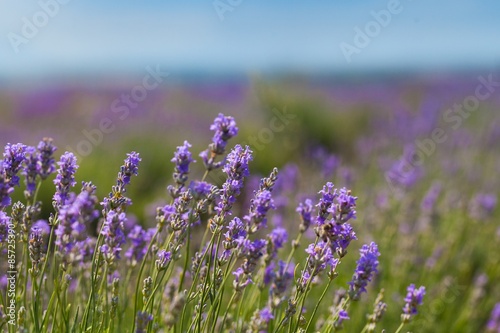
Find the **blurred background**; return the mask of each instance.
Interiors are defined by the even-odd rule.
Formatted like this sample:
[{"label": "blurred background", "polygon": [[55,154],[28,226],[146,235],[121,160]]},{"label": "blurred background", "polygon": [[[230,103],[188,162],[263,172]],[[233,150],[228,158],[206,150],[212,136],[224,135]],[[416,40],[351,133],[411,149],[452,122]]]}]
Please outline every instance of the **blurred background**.
[{"label": "blurred background", "polygon": [[[209,145],[212,134],[208,127],[219,112],[235,117],[241,132],[231,143],[249,143],[255,153],[246,199],[262,176],[276,166],[283,170],[279,208],[274,220],[297,224],[294,208],[299,200],[314,196],[326,181],[351,188],[358,197],[358,230],[361,241],[376,239],[384,257],[380,283],[393,299],[401,301],[403,288],[411,281],[428,286],[429,299],[445,302],[445,310],[427,303],[418,332],[482,332],[490,311],[500,294],[499,285],[485,282],[500,278],[500,261],[497,252],[500,235],[497,204],[500,166],[500,83],[499,2],[493,0],[285,1],[242,0],[142,1],[48,0],[30,1],[2,0],[0,7],[0,142],[36,145],[45,135],[53,138],[58,148],[57,156],[70,149],[77,155],[80,167],[76,178],[96,183],[101,198],[109,192],[126,153],[135,149],[143,157],[139,174],[128,192],[134,203],[130,211],[143,225],[154,225],[154,208],[168,199],[166,187],[171,181],[173,150],[188,139],[196,156]],[[53,184],[46,182],[41,189],[42,200],[49,202]],[[203,166],[200,160],[192,169],[193,177],[203,175]],[[364,318],[366,307],[354,309],[351,318]],[[398,321],[400,309],[393,308],[389,317]],[[444,296],[450,290],[458,295],[452,301]],[[221,184],[222,178],[215,173],[210,181]],[[44,216],[49,214],[51,205],[45,205]],[[351,329],[362,324],[352,319]]]},{"label": "blurred background", "polygon": [[[5,0],[0,5],[0,138],[3,143],[20,141],[32,145],[45,136],[53,137],[60,153],[68,149],[76,153],[81,164],[80,177],[98,182],[100,194],[106,194],[126,151],[139,150],[144,158],[138,191],[149,189],[141,198],[146,202],[164,191],[173,164],[169,162],[174,148],[186,139],[192,143],[194,152],[204,150],[210,139],[209,125],[218,112],[234,116],[240,127],[240,141],[251,145],[256,152],[254,170],[264,173],[274,166],[313,155],[332,154],[345,163],[358,164],[360,158],[372,158],[365,150],[375,151],[374,142],[381,146],[391,140],[393,150],[366,163],[380,165],[378,176],[384,178],[385,159],[397,159],[416,138],[430,135],[444,111],[475,92],[479,76],[495,81],[500,63],[500,44],[496,42],[500,26],[497,15],[500,5],[497,1],[373,1],[331,2],[215,0],[184,3],[172,1],[100,1],[57,0],[21,1]],[[500,94],[493,91],[480,106],[493,105],[488,115],[475,115],[464,124],[490,124],[500,100]],[[290,121],[269,131],[270,121],[278,114],[292,114]]]}]

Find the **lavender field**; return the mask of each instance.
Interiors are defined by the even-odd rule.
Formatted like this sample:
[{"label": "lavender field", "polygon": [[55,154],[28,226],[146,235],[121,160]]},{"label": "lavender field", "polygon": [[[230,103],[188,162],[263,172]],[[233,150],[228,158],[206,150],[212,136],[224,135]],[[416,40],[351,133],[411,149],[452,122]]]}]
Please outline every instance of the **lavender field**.
[{"label": "lavender field", "polygon": [[142,77],[97,84],[74,83],[0,88],[0,142],[4,149],[0,164],[0,332],[286,332],[500,332],[500,210],[498,206],[500,182],[500,81],[496,72],[458,75],[317,78],[305,77],[229,79],[167,83],[150,90],[138,99],[136,92]]}]

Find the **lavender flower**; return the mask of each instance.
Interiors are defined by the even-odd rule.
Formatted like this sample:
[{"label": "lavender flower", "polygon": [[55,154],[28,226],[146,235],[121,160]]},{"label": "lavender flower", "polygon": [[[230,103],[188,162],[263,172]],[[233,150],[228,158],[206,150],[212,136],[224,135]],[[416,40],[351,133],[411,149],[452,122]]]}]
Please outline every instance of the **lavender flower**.
[{"label": "lavender flower", "polygon": [[153,316],[152,315],[145,312],[140,311],[137,313],[136,320],[136,328],[135,333],[144,333],[147,331],[147,327],[149,323],[153,320]]},{"label": "lavender flower", "polygon": [[327,242],[320,241],[316,244],[311,244],[306,248],[305,252],[309,255],[308,260],[308,265],[304,272],[308,274],[303,274],[301,281],[305,287],[310,277],[311,279],[318,275],[321,271],[325,270],[327,266],[331,266],[331,270],[335,269],[339,261],[334,258],[332,251]]},{"label": "lavender flower", "polygon": [[128,234],[127,237],[130,241],[131,245],[125,253],[125,256],[131,263],[134,267],[136,263],[141,261],[145,256],[147,251],[147,247],[152,237],[155,232],[155,229],[150,229],[146,232],[140,225],[135,225],[132,229]]},{"label": "lavender flower", "polygon": [[42,256],[42,247],[43,243],[42,230],[37,228],[33,228],[30,236],[28,250],[29,248],[29,254],[32,264],[32,268],[31,266],[30,272],[33,276],[37,276],[39,273],[39,266]]},{"label": "lavender flower", "polygon": [[500,333],[500,303],[497,303],[493,309],[490,316],[487,326],[488,331],[494,333]]},{"label": "lavender flower", "polygon": [[222,188],[221,200],[215,209],[222,218],[231,211],[232,206],[236,200],[236,198],[240,193],[243,186],[243,179],[249,175],[248,164],[252,159],[252,152],[247,145],[244,150],[240,145],[236,145],[229,154],[223,170],[227,175],[227,179]]},{"label": "lavender flower", "polygon": [[25,179],[26,187],[25,195],[28,199],[32,197],[35,191],[36,187],[36,179],[39,174],[39,166],[40,168],[38,157],[36,151],[34,147],[26,147],[26,164],[24,168],[23,173],[27,179]]},{"label": "lavender flower", "polygon": [[417,307],[423,303],[423,298],[425,294],[425,287],[422,286],[416,289],[414,284],[410,284],[407,289],[407,294],[405,298],[405,306],[403,307],[402,322],[408,322],[412,316],[417,315]]},{"label": "lavender flower", "polygon": [[10,182],[7,178],[5,174],[4,164],[2,160],[0,160],[0,209],[2,209],[10,205],[11,205],[11,200],[10,196],[14,189]]},{"label": "lavender flower", "polygon": [[3,172],[6,178],[9,182],[12,187],[19,186],[19,178],[17,175],[21,169],[24,162],[26,158],[25,156],[27,147],[23,144],[20,143],[16,144],[12,144],[8,143],[5,147],[3,155],[4,159],[3,160]]},{"label": "lavender flower", "polygon": [[59,162],[57,163],[59,167],[56,178],[54,179],[54,183],[56,186],[56,191],[53,197],[54,202],[53,203],[55,209],[58,210],[68,202],[70,189],[76,184],[75,180],[74,175],[78,167],[76,163],[76,158],[73,153],[69,152],[65,152],[61,157]]},{"label": "lavender flower", "polygon": [[306,199],[304,203],[299,203],[299,205],[296,210],[300,215],[301,219],[301,221],[299,229],[301,233],[304,233],[309,227],[311,223],[312,219],[312,215],[313,205],[311,200],[310,199]]},{"label": "lavender flower", "polygon": [[338,191],[335,191],[335,205],[330,206],[330,211],[336,224],[342,224],[347,222],[348,220],[356,218],[356,212],[355,210],[357,197],[351,196],[351,191],[346,189],[347,188],[343,188]]},{"label": "lavender flower", "polygon": [[10,221],[10,217],[4,212],[0,210],[0,244],[6,243],[8,237],[9,231]]},{"label": "lavender flower", "polygon": [[368,245],[364,244],[360,251],[360,258],[357,262],[357,266],[351,282],[349,282],[350,287],[349,290],[349,295],[352,300],[358,300],[363,292],[366,292],[366,287],[368,283],[372,280],[374,274],[378,272],[377,268],[379,263],[378,258],[380,255],[377,244],[372,242]]},{"label": "lavender flower", "polygon": [[[283,297],[287,289],[290,285],[292,281],[293,277],[293,265],[288,265],[283,261],[279,260],[278,263],[278,270],[275,272],[271,270],[272,273],[268,273],[267,281],[264,282],[272,283],[269,290],[270,295],[270,299],[273,307],[278,307],[281,302],[283,301]],[[272,268],[275,266],[273,265],[268,266]]]},{"label": "lavender flower", "polygon": [[342,259],[347,253],[347,248],[352,240],[356,240],[357,238],[355,233],[353,229],[349,223],[338,224],[332,223],[327,223],[317,228],[318,234],[323,240],[323,241],[328,243],[333,253],[337,253]]},{"label": "lavender flower", "polygon": [[184,186],[188,178],[189,170],[189,166],[194,160],[190,151],[189,152],[189,148],[193,146],[187,142],[189,141],[184,141],[184,144],[182,146],[178,146],[173,158],[172,157],[171,162],[175,163],[175,169],[173,177],[177,186],[169,186],[169,191],[174,198],[178,196],[181,188]]},{"label": "lavender flower", "polygon": [[238,128],[235,121],[233,117],[224,116],[221,112],[215,119],[213,124],[210,126],[210,130],[215,132],[210,145],[208,149],[200,153],[200,158],[201,157],[207,170],[211,170],[220,167],[220,163],[215,163],[215,158],[219,155],[224,154],[227,144],[228,140],[238,134]]},{"label": "lavender flower", "polygon": [[316,219],[316,223],[320,226],[323,225],[330,214],[330,207],[332,206],[335,196],[334,189],[334,185],[330,182],[328,182],[319,193],[321,197],[318,204],[316,205],[318,208],[318,215]]},{"label": "lavender flower", "polygon": [[434,209],[437,200],[441,192],[442,187],[440,183],[436,181],[430,188],[424,197],[421,203],[421,208],[423,212],[427,214],[431,213]]},{"label": "lavender flower", "polygon": [[112,187],[112,192],[105,198],[101,204],[104,208],[104,212],[107,213],[108,211],[117,209],[123,206],[127,206],[131,205],[131,200],[124,196],[126,190],[126,186],[130,184],[131,176],[134,175],[138,175],[138,166],[141,159],[138,153],[132,152],[127,154],[127,156],[124,161],[124,164],[120,168],[115,186]]},{"label": "lavender flower", "polygon": [[253,242],[247,239],[246,239],[240,243],[240,255],[244,258],[244,262],[242,266],[244,273],[248,275],[254,271],[257,264],[259,258],[263,256],[263,250],[266,245],[266,241],[262,239],[258,239]]},{"label": "lavender flower", "polygon": [[485,220],[492,215],[495,209],[497,202],[497,196],[494,194],[481,193],[474,196],[471,201],[469,205],[469,216],[474,219]]},{"label": "lavender flower", "polygon": [[55,163],[53,156],[54,153],[57,149],[53,144],[52,138],[43,138],[39,143],[37,147],[38,155],[38,162],[39,166],[38,171],[40,176],[43,181],[56,170]]},{"label": "lavender flower", "polygon": [[228,230],[223,234],[224,238],[223,243],[224,248],[223,257],[227,258],[231,255],[231,250],[237,247],[243,242],[247,235],[244,223],[237,216],[231,220],[226,228]]},{"label": "lavender flower", "polygon": [[157,268],[159,271],[163,270],[167,268],[168,264],[172,259],[172,255],[171,252],[164,250],[160,250],[157,254],[157,259],[155,263]]},{"label": "lavender flower", "polygon": [[235,276],[235,280],[233,282],[233,286],[236,291],[240,291],[244,289],[248,284],[252,283],[251,277],[244,273],[244,271],[242,267],[238,267],[232,274]]},{"label": "lavender flower", "polygon": [[125,237],[123,232],[124,224],[126,220],[125,213],[118,213],[114,211],[110,211],[106,217],[101,233],[104,237],[104,244],[101,248],[101,251],[108,262],[112,263],[115,259],[119,259],[121,250],[122,250],[121,245],[125,243]]},{"label": "lavender flower", "polygon": [[271,260],[275,258],[278,250],[283,247],[286,242],[288,238],[287,230],[281,227],[277,227],[268,234],[267,239],[268,239],[267,243],[265,259],[267,265]]},{"label": "lavender flower", "polygon": [[271,193],[269,190],[260,190],[255,192],[255,198],[251,202],[251,206],[248,214],[243,217],[247,224],[247,231],[250,233],[254,233],[260,229],[266,227],[267,223],[267,218],[266,216],[268,211],[275,208]]},{"label": "lavender flower", "polygon": [[205,198],[213,191],[214,187],[212,184],[206,182],[198,181],[194,181],[190,183],[189,187],[192,191],[195,199],[200,199]]},{"label": "lavender flower", "polygon": [[342,328],[343,323],[345,320],[349,320],[350,318],[345,310],[340,310],[338,314],[338,316],[334,324],[335,328],[339,329]]}]

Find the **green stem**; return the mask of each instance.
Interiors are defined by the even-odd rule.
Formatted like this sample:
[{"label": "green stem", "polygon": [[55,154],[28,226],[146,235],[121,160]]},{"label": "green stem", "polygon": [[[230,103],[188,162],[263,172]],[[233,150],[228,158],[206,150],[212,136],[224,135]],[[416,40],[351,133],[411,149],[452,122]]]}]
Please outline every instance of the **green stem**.
[{"label": "green stem", "polygon": [[325,296],[333,280],[331,279],[329,279],[329,281],[323,292],[318,301],[317,301],[313,311],[306,327],[306,333],[313,321],[315,315],[318,309],[320,304]]},{"label": "green stem", "polygon": [[399,327],[398,328],[395,333],[399,333],[402,329],[404,327],[405,323],[401,323]]}]

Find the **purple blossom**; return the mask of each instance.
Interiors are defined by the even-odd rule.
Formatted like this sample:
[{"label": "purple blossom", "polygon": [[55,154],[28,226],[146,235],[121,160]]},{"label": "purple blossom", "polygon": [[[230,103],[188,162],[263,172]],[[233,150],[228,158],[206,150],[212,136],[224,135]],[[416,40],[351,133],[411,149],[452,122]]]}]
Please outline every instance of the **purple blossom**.
[{"label": "purple blossom", "polygon": [[[195,162],[189,149],[192,145],[188,141],[184,141],[184,143],[182,146],[178,146],[173,158],[172,157],[171,162],[175,163],[175,171],[179,176],[175,180],[182,180],[184,176],[186,176],[189,172],[189,165],[193,162]],[[186,182],[184,180],[182,183]]]},{"label": "purple blossom", "polygon": [[226,228],[228,230],[222,235],[224,236],[223,245],[225,250],[224,253],[224,257],[229,257],[231,250],[235,248],[240,244],[241,244],[247,235],[244,223],[237,216],[231,220]]},{"label": "purple blossom", "polygon": [[104,237],[104,244],[101,248],[101,252],[105,255],[106,260],[111,261],[115,259],[120,259],[121,245],[125,243],[125,237],[123,232],[124,224],[126,220],[125,213],[119,213],[112,210],[108,212],[101,233]]},{"label": "purple blossom", "polygon": [[360,258],[357,262],[357,266],[356,268],[351,282],[349,282],[350,287],[349,290],[349,294],[350,298],[354,300],[358,300],[361,294],[366,291],[366,287],[368,283],[373,279],[374,274],[378,272],[377,268],[379,263],[378,258],[380,255],[377,244],[372,242],[368,245],[364,244],[360,250]]},{"label": "purple blossom", "polygon": [[500,303],[497,303],[493,309],[490,316],[489,320],[487,324],[487,329],[491,332],[496,333],[500,333]]},{"label": "purple blossom", "polygon": [[287,230],[281,227],[277,227],[270,232],[267,237],[268,238],[267,247],[267,251],[265,261],[267,263],[276,256],[278,250],[283,247],[288,239],[288,235]]},{"label": "purple blossom", "polygon": [[324,185],[322,190],[318,193],[321,195],[319,202],[316,206],[318,207],[318,215],[316,219],[317,225],[323,225],[328,217],[330,213],[330,207],[332,206],[335,196],[334,187],[333,183],[329,182]]},{"label": "purple blossom", "polygon": [[4,212],[0,210],[0,244],[5,243],[8,237],[10,224],[11,224],[10,219],[10,217]]},{"label": "purple blossom", "polygon": [[131,244],[127,251],[126,250],[125,257],[128,259],[134,264],[137,262],[142,260],[146,254],[148,245],[152,237],[155,232],[155,229],[144,230],[141,226],[135,225],[129,233],[128,232],[127,238]]},{"label": "purple blossom", "polygon": [[407,289],[407,294],[405,298],[405,305],[403,308],[403,314],[406,315],[412,316],[416,314],[417,314],[417,307],[423,303],[423,298],[425,294],[425,287],[422,286],[417,289],[416,289],[414,284],[410,284]]},{"label": "purple blossom", "polygon": [[439,196],[441,192],[442,187],[440,183],[436,182],[430,188],[424,197],[421,203],[421,207],[422,211],[428,214],[432,212],[433,211]]},{"label": "purple blossom", "polygon": [[301,219],[300,228],[300,232],[304,233],[308,229],[310,225],[312,220],[312,216],[313,206],[312,202],[310,199],[306,199],[303,203],[299,203],[299,205],[296,210],[300,215]]},{"label": "purple blossom", "polygon": [[2,160],[0,160],[0,209],[2,209],[10,205],[11,204],[11,200],[10,196],[14,190],[14,189],[9,180],[6,178]]},{"label": "purple blossom", "polygon": [[188,178],[190,164],[195,161],[194,160],[191,153],[188,149],[192,146],[186,140],[182,146],[178,146],[173,158],[172,157],[171,162],[175,163],[175,169],[173,175],[176,185],[174,186],[170,185],[168,188],[170,194],[175,198],[179,196],[181,188],[183,188]]},{"label": "purple blossom", "polygon": [[[288,265],[283,261],[280,260],[278,263],[278,268],[277,272],[271,271],[273,273],[268,273],[269,275],[267,279],[267,284],[272,282],[271,286],[269,291],[272,296],[279,297],[283,296],[287,289],[290,285],[292,281],[293,277],[293,273],[294,265]],[[274,264],[271,267],[270,267],[274,268]]]},{"label": "purple blossom", "polygon": [[222,188],[221,200],[215,209],[222,216],[230,212],[232,206],[236,200],[236,198],[240,193],[243,186],[243,179],[249,175],[248,164],[252,159],[252,152],[247,145],[244,150],[240,145],[236,145],[228,155],[226,163],[224,166],[223,170],[227,175],[227,179]]},{"label": "purple blossom", "polygon": [[163,250],[159,250],[157,254],[157,259],[155,263],[158,270],[162,270],[166,269],[168,264],[172,259],[172,255],[170,251]]},{"label": "purple blossom", "polygon": [[323,225],[320,229],[320,235],[324,242],[327,242],[334,253],[337,253],[340,257],[344,257],[347,252],[347,248],[350,244],[352,240],[356,240],[357,238],[355,233],[352,227],[349,223],[338,224],[332,223]]},{"label": "purple blossom", "polygon": [[22,173],[24,174],[26,178],[25,183],[26,181],[26,190],[25,192],[28,198],[34,195],[36,187],[36,179],[39,173],[39,169],[40,167],[38,158],[37,153],[34,147],[27,146],[26,149],[26,160],[24,169]]},{"label": "purple blossom", "polygon": [[222,115],[224,114],[219,114],[215,119],[213,124],[210,126],[210,130],[215,131],[212,141],[207,150],[204,151],[199,155],[202,159],[207,170],[210,170],[218,168],[223,164],[219,162],[215,164],[215,158],[219,155],[224,154],[227,143],[229,139],[237,135],[238,131],[238,127],[237,127],[233,117],[227,116]]},{"label": "purple blossom", "polygon": [[480,220],[484,220],[491,216],[495,209],[497,202],[497,196],[494,194],[483,193],[479,193],[473,197],[469,205],[469,214],[472,218]]},{"label": "purple blossom", "polygon": [[123,209],[123,206],[128,206],[132,204],[132,201],[128,198],[124,196],[126,189],[126,185],[130,184],[131,177],[134,175],[138,175],[138,166],[141,159],[138,153],[132,152],[127,154],[127,156],[124,161],[124,164],[120,168],[117,178],[116,185],[112,187],[112,192],[105,198],[101,204],[104,208],[105,213],[111,210]]},{"label": "purple blossom", "polygon": [[61,157],[59,162],[56,163],[59,167],[56,178],[54,179],[54,183],[56,186],[56,191],[53,197],[54,203],[54,208],[59,209],[66,204],[69,198],[69,191],[76,183],[74,175],[79,166],[76,163],[76,158],[73,153],[69,152],[65,152]]},{"label": "purple blossom", "polygon": [[336,224],[341,224],[346,222],[352,218],[355,219],[356,217],[356,212],[355,210],[357,197],[351,196],[351,191],[346,189],[347,188],[343,188],[335,192],[335,205],[330,206],[330,212],[334,218]]},{"label": "purple blossom", "polygon": [[58,149],[53,145],[53,140],[50,138],[43,138],[39,143],[37,147],[38,155],[38,162],[39,166],[38,171],[40,176],[43,181],[56,170],[54,157],[53,156],[54,152]]},{"label": "purple blossom", "polygon": [[247,231],[250,233],[254,233],[261,228],[266,227],[267,223],[267,212],[271,209],[275,209],[274,202],[272,198],[271,191],[267,190],[257,190],[254,199],[252,199],[249,214],[245,215],[243,219],[247,222]]},{"label": "purple blossom", "polygon": [[25,158],[26,150],[27,146],[21,143],[13,144],[8,143],[5,147],[3,155],[3,172],[5,177],[9,182],[12,187],[19,186],[19,178],[17,175],[21,169],[26,157]]},{"label": "purple blossom", "polygon": [[225,116],[220,112],[219,115],[215,118],[214,123],[210,126],[210,130],[215,131],[214,135],[212,139],[212,143],[211,150],[220,155],[224,153],[226,145],[228,140],[238,134],[238,128],[235,121],[233,117],[229,116]]},{"label": "purple blossom", "polygon": [[266,323],[269,323],[274,317],[270,308],[266,307],[259,312],[259,316],[262,321]]},{"label": "purple blossom", "polygon": [[338,316],[334,324],[335,327],[338,328],[342,327],[343,323],[345,320],[349,320],[350,318],[348,315],[347,311],[343,310],[340,310],[338,314]]},{"label": "purple blossom", "polygon": [[132,153],[128,153],[126,158],[124,161],[124,165],[122,165],[120,171],[118,175],[117,184],[119,187],[123,189],[123,194],[125,191],[125,185],[130,184],[130,180],[132,175],[138,175],[138,166],[141,159],[138,153],[134,152],[130,152]]},{"label": "purple blossom", "polygon": [[59,222],[55,230],[56,239],[55,243],[60,253],[68,260],[68,256],[74,247],[78,238],[82,236],[85,230],[85,226],[80,219],[80,213],[81,207],[85,200],[83,197],[85,197],[89,194],[87,192],[83,192],[77,197],[72,196],[68,199],[68,203],[59,209]]},{"label": "purple blossom", "polygon": [[248,284],[253,283],[253,282],[250,277],[246,274],[244,272],[243,268],[239,267],[232,273],[235,277],[235,279],[233,282],[233,287],[234,287],[236,291],[240,291],[244,289]]},{"label": "purple blossom", "polygon": [[214,187],[215,186],[211,184],[203,181],[192,181],[189,186],[192,191],[195,198],[205,198],[210,194]]},{"label": "purple blossom", "polygon": [[308,260],[308,265],[306,268],[307,275],[303,275],[302,282],[307,285],[307,281],[310,277],[314,277],[322,271],[326,269],[327,265],[331,267],[331,271],[335,269],[338,263],[338,259],[334,259],[334,254],[328,244],[327,242],[320,241],[316,244],[311,244],[306,248],[305,252],[309,255]]},{"label": "purple blossom", "polygon": [[44,235],[49,235],[51,230],[51,228],[47,221],[45,220],[37,220],[32,226],[32,230],[36,228],[40,230]]},{"label": "purple blossom", "polygon": [[244,258],[244,262],[242,266],[243,270],[247,275],[252,273],[255,269],[259,258],[263,256],[263,250],[267,243],[264,239],[258,239],[253,242],[247,239],[246,239],[240,243],[240,255]]},{"label": "purple blossom", "polygon": [[152,315],[145,312],[140,311],[137,313],[136,320],[136,328],[135,333],[144,333],[147,331],[147,327],[149,323],[153,320],[153,316]]}]

